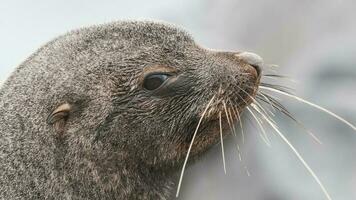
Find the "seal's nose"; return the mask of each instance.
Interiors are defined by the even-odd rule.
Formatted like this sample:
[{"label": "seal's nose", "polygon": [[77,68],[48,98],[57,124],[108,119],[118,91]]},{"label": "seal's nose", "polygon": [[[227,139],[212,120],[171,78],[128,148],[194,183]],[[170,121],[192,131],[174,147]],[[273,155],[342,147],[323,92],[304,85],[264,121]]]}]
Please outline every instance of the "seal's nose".
[{"label": "seal's nose", "polygon": [[244,61],[256,69],[258,75],[260,75],[263,64],[264,63],[262,58],[258,55],[254,53],[250,52],[241,52],[234,55],[236,56],[240,59]]}]

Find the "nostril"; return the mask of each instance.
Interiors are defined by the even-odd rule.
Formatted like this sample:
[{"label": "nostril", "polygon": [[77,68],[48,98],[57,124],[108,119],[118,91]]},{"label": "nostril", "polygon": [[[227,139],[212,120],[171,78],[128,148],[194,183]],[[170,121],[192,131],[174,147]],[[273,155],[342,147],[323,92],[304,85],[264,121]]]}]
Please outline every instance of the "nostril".
[{"label": "nostril", "polygon": [[254,67],[257,72],[258,77],[261,73],[261,67],[257,65],[249,64],[253,67]]},{"label": "nostril", "polygon": [[261,67],[263,66],[263,62],[264,62],[262,58],[258,55],[254,53],[250,52],[243,52],[235,54],[235,56],[242,60],[246,62],[250,65],[255,68],[258,74],[258,76],[261,72]]}]

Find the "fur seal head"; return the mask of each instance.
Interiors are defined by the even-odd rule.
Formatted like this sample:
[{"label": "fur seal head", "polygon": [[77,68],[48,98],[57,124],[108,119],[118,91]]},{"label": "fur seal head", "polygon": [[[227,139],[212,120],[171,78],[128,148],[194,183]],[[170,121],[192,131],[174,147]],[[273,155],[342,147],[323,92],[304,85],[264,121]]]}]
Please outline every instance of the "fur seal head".
[{"label": "fur seal head", "polygon": [[[255,95],[259,83],[262,59],[255,54],[246,52],[223,52],[206,49],[196,44],[190,35],[180,29],[170,25],[152,22],[134,22],[119,22],[79,29],[57,38],[40,49],[19,67],[4,85],[1,97],[9,99],[14,105],[7,111],[19,113],[26,122],[22,132],[14,132],[15,137],[26,137],[25,143],[36,145],[37,153],[27,152],[27,156],[40,161],[42,168],[55,171],[48,180],[56,186],[47,187],[60,193],[69,188],[73,194],[78,190],[82,194],[98,194],[92,191],[98,188],[104,192],[119,190],[127,196],[135,187],[136,182],[157,185],[167,179],[167,175],[176,172],[182,165],[195,132],[197,130],[190,157],[196,157],[213,145],[219,142],[219,114],[222,118],[223,130],[228,129],[228,115],[235,115],[251,101],[251,96]],[[151,193],[164,196],[160,190],[150,188]],[[78,185],[74,189],[68,184],[68,180]],[[141,190],[136,192],[142,198],[146,198]],[[36,158],[47,153],[50,157]],[[33,171],[40,174],[40,170]]]}]

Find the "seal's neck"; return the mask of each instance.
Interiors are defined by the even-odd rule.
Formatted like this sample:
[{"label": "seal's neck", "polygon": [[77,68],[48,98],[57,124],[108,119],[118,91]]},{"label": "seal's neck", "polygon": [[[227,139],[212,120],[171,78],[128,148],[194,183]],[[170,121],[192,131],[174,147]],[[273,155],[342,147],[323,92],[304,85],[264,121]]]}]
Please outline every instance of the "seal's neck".
[{"label": "seal's neck", "polygon": [[172,180],[172,176],[171,174],[141,166],[140,164],[137,169],[130,171],[131,175],[130,177],[132,182],[125,187],[132,187],[131,193],[129,199],[167,199],[172,196],[172,190],[174,185]]},{"label": "seal's neck", "polygon": [[[91,151],[82,152],[82,154],[77,156],[77,159],[65,159],[71,162],[65,164],[62,169],[67,170],[63,173],[65,177],[63,180],[71,180],[72,186],[69,191],[74,191],[74,196],[80,194],[80,198],[93,198],[93,196],[97,199],[155,199],[159,200],[168,199],[173,196],[173,187],[174,185],[172,180],[173,172],[167,172],[164,170],[154,169],[149,167],[142,162],[133,159],[122,154],[104,153],[106,151],[96,151],[92,148]],[[101,153],[88,155],[88,152],[99,152]]]}]

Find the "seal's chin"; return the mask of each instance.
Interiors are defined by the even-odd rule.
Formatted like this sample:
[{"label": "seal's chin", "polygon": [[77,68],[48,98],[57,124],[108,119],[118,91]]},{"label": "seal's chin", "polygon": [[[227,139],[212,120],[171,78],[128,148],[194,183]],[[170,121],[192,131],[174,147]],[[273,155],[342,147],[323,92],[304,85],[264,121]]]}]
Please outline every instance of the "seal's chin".
[{"label": "seal's chin", "polygon": [[[194,142],[191,151],[191,156],[193,157],[198,156],[210,149],[213,146],[221,141],[221,135],[222,133],[222,138],[231,133],[227,118],[223,116],[222,115],[221,122],[221,132],[220,131],[220,125],[219,118],[215,119],[217,118],[208,119],[204,122],[202,124],[199,129],[195,138],[194,137]],[[186,141],[186,148],[188,149],[189,146],[192,141],[191,139],[188,141]]]}]

